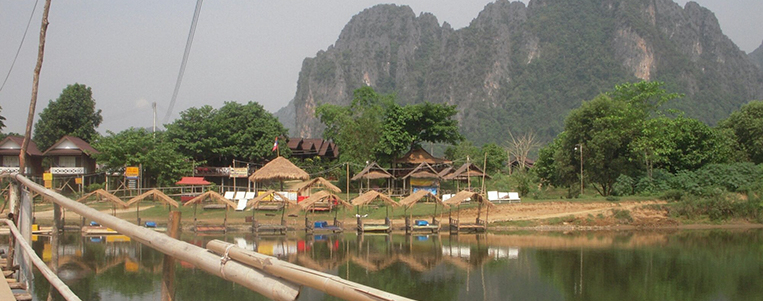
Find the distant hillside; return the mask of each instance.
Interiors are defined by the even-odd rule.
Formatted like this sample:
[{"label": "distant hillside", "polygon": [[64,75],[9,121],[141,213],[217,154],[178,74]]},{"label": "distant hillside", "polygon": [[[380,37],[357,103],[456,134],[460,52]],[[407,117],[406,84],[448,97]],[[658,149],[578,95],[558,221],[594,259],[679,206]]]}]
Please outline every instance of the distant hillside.
[{"label": "distant hillside", "polygon": [[352,18],[342,31],[336,43],[313,57],[304,60],[293,102],[296,129],[291,133],[304,137],[320,137],[323,127],[314,116],[314,108],[321,103],[349,104],[354,89],[368,84],[383,93],[395,92],[402,103],[426,102],[458,104],[462,134],[479,144],[489,142],[503,143],[507,138],[507,129],[517,134],[532,130],[547,141],[560,132],[567,112],[601,92],[610,90],[618,83],[643,79],[666,81],[668,90],[685,93],[686,97],[671,105],[712,125],[749,100],[760,98],[763,93],[761,73],[744,52],[723,34],[713,13],[691,1],[683,8],[669,0],[532,0],[527,7],[523,3],[501,0],[490,4],[464,29],[454,30],[446,23],[441,26],[435,16],[425,13],[418,16],[407,6],[381,5],[367,9]]},{"label": "distant hillside", "polygon": [[753,62],[756,66],[763,71],[763,42],[758,48],[749,54],[749,56]]}]

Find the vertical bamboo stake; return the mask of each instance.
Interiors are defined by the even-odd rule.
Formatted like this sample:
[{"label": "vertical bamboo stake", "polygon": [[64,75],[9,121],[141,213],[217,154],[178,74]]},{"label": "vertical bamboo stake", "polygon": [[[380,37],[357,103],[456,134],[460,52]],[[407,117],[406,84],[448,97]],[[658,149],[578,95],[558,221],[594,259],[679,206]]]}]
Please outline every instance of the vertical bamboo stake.
[{"label": "vertical bamboo stake", "polygon": [[[175,262],[174,257],[168,255],[164,255],[163,263],[162,284],[161,289],[162,301],[171,301],[175,299],[175,288],[174,284],[175,268]],[[168,231],[167,235],[178,240],[179,237],[179,230],[181,217],[182,213],[179,211],[172,211],[169,214]]]},{"label": "vertical bamboo stake", "polygon": [[23,175],[25,174],[26,156],[26,152],[30,141],[37,99],[40,73],[43,61],[44,53],[46,32],[49,23],[48,18],[51,0],[47,0],[45,3],[40,33],[40,42],[38,50],[38,57],[36,66],[34,70],[32,94],[29,109],[25,134],[19,155],[19,173]]}]

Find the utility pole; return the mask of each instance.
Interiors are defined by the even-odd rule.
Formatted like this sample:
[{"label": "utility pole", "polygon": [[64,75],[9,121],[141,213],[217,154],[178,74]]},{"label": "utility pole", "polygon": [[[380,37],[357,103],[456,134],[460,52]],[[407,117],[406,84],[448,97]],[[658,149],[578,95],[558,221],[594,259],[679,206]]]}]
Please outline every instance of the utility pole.
[{"label": "utility pole", "polygon": [[579,150],[580,154],[580,194],[582,195],[584,192],[584,188],[583,169],[583,147],[582,143],[578,143],[580,144],[576,144],[575,150]]}]

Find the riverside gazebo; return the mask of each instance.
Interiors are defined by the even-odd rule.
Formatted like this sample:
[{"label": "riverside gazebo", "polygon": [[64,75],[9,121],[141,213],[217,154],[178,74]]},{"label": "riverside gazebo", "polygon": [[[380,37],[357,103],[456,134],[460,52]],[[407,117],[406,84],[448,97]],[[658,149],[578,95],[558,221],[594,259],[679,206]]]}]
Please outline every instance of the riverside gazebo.
[{"label": "riverside gazebo", "polygon": [[412,223],[412,214],[405,214],[405,229],[407,234],[416,231],[430,231],[433,233],[439,232],[440,228],[440,223],[436,218],[438,204],[445,208],[450,207],[444,203],[441,199],[434,195],[430,191],[424,190],[420,190],[405,198],[400,201],[400,205],[404,207],[406,212],[416,204],[423,199],[432,199],[434,202],[434,211],[432,214],[432,223],[422,220],[417,220]]},{"label": "riverside gazebo", "polygon": [[157,189],[152,189],[148,191],[131,199],[126,203],[125,207],[129,207],[134,204],[137,204],[136,210],[137,222],[139,226],[141,221],[140,214],[140,204],[143,200],[148,199],[159,201],[167,205],[171,207],[179,208],[179,204],[173,199]]},{"label": "riverside gazebo", "polygon": [[[225,215],[223,223],[223,227],[222,231],[227,233],[227,224],[228,214],[229,208],[235,208],[236,204],[227,199],[223,196],[216,192],[212,191],[208,191],[186,202],[183,206],[188,206],[192,204],[194,205],[194,231],[197,232],[200,230],[197,224],[197,219],[196,215],[197,211],[197,205],[205,201],[210,200],[222,204],[225,208]],[[217,230],[215,226],[204,230]]]},{"label": "riverside gazebo", "polygon": [[[452,209],[449,213],[449,227],[450,233],[455,234],[462,232],[486,232],[488,221],[489,208],[496,206],[482,195],[473,191],[463,190],[444,202],[444,204],[457,207],[457,215],[454,219],[452,215]],[[477,202],[479,205],[476,219],[474,223],[462,223],[460,220],[460,204],[468,199],[472,202]],[[481,218],[482,207],[486,207],[485,218],[483,221]]]},{"label": "riverside gazebo", "polygon": [[[398,207],[399,204],[386,195],[375,191],[369,191],[352,200],[351,203],[353,206],[357,206],[358,210],[356,214],[357,220],[357,229],[360,233],[369,232],[391,232],[392,224],[389,216],[390,212],[389,207]],[[386,204],[386,215],[384,224],[364,224],[362,220],[363,216],[360,215],[359,208],[375,201],[381,201]]]}]

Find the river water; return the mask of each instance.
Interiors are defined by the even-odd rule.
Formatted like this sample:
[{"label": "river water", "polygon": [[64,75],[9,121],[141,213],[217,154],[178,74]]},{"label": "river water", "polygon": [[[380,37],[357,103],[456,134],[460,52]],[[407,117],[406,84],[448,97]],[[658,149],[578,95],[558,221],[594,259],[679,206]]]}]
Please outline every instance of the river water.
[{"label": "river water", "polygon": [[[413,299],[424,300],[699,300],[763,300],[763,229],[714,230],[583,232],[526,232],[479,235],[357,235],[353,233],[334,235],[309,235],[290,233],[285,237],[256,237],[247,233],[211,235],[183,234],[182,239],[203,247],[209,240],[218,239],[234,243],[239,246]],[[79,233],[64,233],[59,248],[59,275],[82,300],[159,300],[163,254],[121,236],[81,237]],[[254,292],[179,262],[176,266],[176,300],[267,300]],[[43,260],[49,261],[52,253],[49,238],[39,236],[32,246]],[[32,291],[35,300],[45,300],[49,289],[46,280],[37,272]],[[337,298],[303,287],[299,300],[333,300]]]}]

